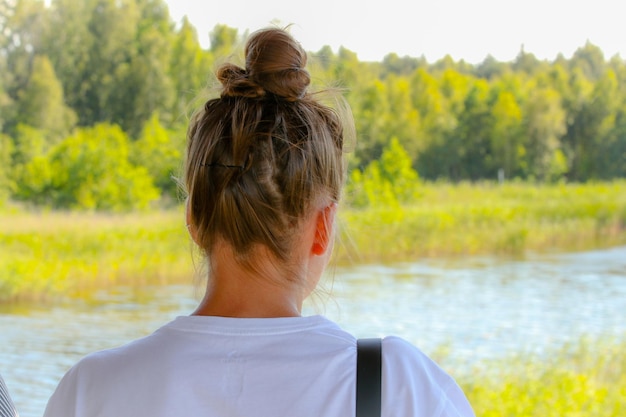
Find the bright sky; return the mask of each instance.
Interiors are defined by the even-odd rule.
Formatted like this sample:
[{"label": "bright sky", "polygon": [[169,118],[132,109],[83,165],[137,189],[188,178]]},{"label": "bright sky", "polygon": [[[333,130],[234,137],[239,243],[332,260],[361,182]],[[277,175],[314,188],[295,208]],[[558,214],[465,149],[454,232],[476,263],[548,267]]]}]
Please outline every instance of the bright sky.
[{"label": "bright sky", "polygon": [[523,46],[525,51],[535,54],[539,59],[553,60],[560,51],[567,58],[588,41],[600,47],[607,59],[617,54],[626,60],[626,0],[364,0],[231,0],[167,0],[171,15],[178,23],[185,14],[196,28],[203,46],[208,46],[208,34],[217,23],[239,29],[242,34],[247,29],[252,31],[269,25],[276,21],[281,25],[293,24],[291,31],[307,51],[318,51],[323,45],[330,45],[335,53],[341,45],[356,53],[360,61],[378,61],[390,52],[415,57],[424,56],[431,63],[448,54],[456,61],[463,59],[471,63],[479,63],[489,54],[501,61],[512,61]]}]

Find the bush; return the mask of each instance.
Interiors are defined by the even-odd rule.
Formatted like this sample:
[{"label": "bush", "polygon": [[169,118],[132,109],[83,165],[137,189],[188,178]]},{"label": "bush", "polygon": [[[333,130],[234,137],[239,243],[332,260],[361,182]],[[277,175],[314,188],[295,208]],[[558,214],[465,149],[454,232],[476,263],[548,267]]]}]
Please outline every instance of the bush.
[{"label": "bush", "polygon": [[118,126],[101,124],[90,128],[77,129],[75,133],[58,144],[45,156],[35,157],[23,167],[18,197],[29,202],[46,205],[59,209],[93,209],[115,211],[146,208],[153,201],[159,198],[159,193],[145,167],[134,166],[129,161],[128,138]]}]

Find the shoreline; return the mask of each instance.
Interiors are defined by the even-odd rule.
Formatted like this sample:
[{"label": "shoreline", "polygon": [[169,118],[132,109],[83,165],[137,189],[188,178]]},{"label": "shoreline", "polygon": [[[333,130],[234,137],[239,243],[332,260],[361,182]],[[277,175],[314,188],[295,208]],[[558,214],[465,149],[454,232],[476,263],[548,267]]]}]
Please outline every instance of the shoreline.
[{"label": "shoreline", "polygon": [[[533,252],[572,252],[626,245],[626,180],[609,183],[559,185],[507,184],[427,184],[419,186],[421,197],[411,204],[360,208],[342,207],[339,212],[337,242],[331,262],[336,266],[412,261],[422,259],[483,255],[508,257],[520,257]],[[170,209],[120,214],[75,212],[0,210],[0,302],[43,301],[67,297],[84,297],[90,292],[122,285],[153,285],[190,282],[202,261],[187,234],[182,205]]]}]

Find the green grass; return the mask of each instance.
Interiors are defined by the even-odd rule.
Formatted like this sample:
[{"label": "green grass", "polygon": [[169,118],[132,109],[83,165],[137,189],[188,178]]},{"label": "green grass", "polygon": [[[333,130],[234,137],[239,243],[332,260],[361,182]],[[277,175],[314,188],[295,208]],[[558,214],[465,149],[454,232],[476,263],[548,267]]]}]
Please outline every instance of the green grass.
[{"label": "green grass", "polygon": [[503,362],[487,361],[488,371],[477,370],[473,373],[457,379],[471,403],[477,416],[486,417],[514,416],[519,417],[622,417],[626,411],[626,341],[584,340],[579,344],[566,347],[542,360],[537,358],[529,359],[525,357],[511,358]]},{"label": "green grass", "polygon": [[1,216],[2,230],[0,237],[0,300],[27,300],[48,299],[63,295],[80,296],[90,291],[122,284],[141,285],[191,281],[193,276],[192,247],[188,239],[182,210],[174,210],[165,212],[137,213],[122,215],[71,213],[14,213]]},{"label": "green grass", "polygon": [[[340,231],[334,259],[338,264],[417,259],[424,257],[475,254],[522,254],[526,251],[589,249],[626,243],[626,181],[596,184],[540,186],[528,184],[428,184],[419,186],[420,197],[410,205],[361,209],[342,207],[339,216]],[[53,212],[37,213],[7,209],[0,213],[0,300],[38,300],[64,296],[84,296],[93,290],[122,284],[139,285],[193,281],[195,256],[185,227],[182,207],[173,210],[110,215],[106,214]]]},{"label": "green grass", "polygon": [[518,255],[528,250],[539,251],[552,250],[569,251],[626,244],[626,180],[608,183],[536,186],[522,183],[494,184],[428,184],[420,187],[420,198],[411,204],[392,207],[376,207],[358,210],[354,209],[344,210],[342,217],[343,232],[337,255],[339,259],[351,258],[357,261],[380,261],[414,259],[424,257],[475,254],[497,254]]}]

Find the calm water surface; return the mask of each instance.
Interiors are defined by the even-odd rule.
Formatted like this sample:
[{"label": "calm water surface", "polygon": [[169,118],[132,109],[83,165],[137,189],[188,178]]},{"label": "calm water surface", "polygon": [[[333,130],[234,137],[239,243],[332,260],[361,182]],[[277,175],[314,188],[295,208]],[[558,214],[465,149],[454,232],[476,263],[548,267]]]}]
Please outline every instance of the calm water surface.
[{"label": "calm water surface", "polygon": [[[443,367],[456,374],[485,363],[489,359],[512,355],[540,355],[583,337],[609,337],[622,338],[626,336],[626,247],[571,254],[530,255],[518,260],[484,257],[473,257],[451,260],[423,260],[418,262],[387,265],[368,265],[336,269],[333,279],[327,279],[326,288],[332,287],[330,297],[319,294],[306,307],[306,314],[323,314],[337,321],[347,330],[360,337],[399,335],[419,346],[423,351],[438,358]],[[192,286],[164,286],[140,289],[123,288],[98,294],[90,301],[76,301],[51,308],[21,310],[17,308],[0,310],[0,370],[13,396],[22,417],[41,416],[47,400],[61,377],[72,364],[89,352],[118,345],[147,334],[176,316],[189,314],[197,304],[197,290]],[[439,356],[442,346],[449,354]]]}]

